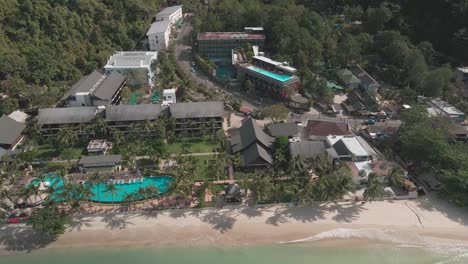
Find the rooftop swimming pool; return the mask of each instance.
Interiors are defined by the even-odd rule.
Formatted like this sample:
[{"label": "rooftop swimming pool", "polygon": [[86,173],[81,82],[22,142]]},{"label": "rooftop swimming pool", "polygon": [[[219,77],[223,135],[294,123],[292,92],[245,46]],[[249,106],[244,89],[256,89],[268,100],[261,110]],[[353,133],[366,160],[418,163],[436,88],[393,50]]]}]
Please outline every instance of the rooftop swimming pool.
[{"label": "rooftop swimming pool", "polygon": [[289,75],[283,74],[277,74],[260,68],[253,66],[248,66],[247,69],[251,70],[256,72],[274,79],[281,82],[285,82],[293,78],[294,77]]},{"label": "rooftop swimming pool", "polygon": [[[174,178],[169,176],[153,176],[140,179],[129,180],[130,182],[122,180],[115,180],[114,184],[116,188],[115,193],[112,195],[108,188],[108,184],[104,182],[98,184],[94,184],[89,182],[82,183],[89,187],[93,195],[90,200],[94,202],[111,203],[111,202],[120,203],[125,201],[125,196],[128,194],[138,194],[138,189],[153,186],[159,190],[159,195],[169,191],[170,183],[174,182]],[[64,184],[61,178],[54,174],[48,174],[43,181],[44,185],[52,187],[55,191],[47,198],[55,201],[63,200],[61,193],[63,192]],[[29,184],[37,185],[42,181],[38,179],[33,179]]]}]

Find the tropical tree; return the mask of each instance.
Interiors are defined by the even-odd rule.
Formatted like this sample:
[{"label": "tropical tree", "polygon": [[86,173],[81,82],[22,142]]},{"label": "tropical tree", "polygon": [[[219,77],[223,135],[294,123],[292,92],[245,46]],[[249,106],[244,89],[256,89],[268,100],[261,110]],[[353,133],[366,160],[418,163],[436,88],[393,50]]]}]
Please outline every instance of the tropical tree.
[{"label": "tropical tree", "polygon": [[60,209],[55,205],[51,204],[41,208],[37,208],[33,210],[31,215],[29,219],[28,225],[32,225],[32,228],[36,231],[47,235],[50,237],[54,238],[61,234],[63,234],[69,221],[69,217],[66,211]]},{"label": "tropical tree", "polygon": [[103,183],[104,179],[104,177],[103,176],[98,173],[100,172],[96,172],[91,176],[90,180],[92,181],[93,185],[95,185],[97,186],[97,190],[98,202],[101,202],[101,196],[100,198],[101,193],[100,189],[101,187],[101,183]]},{"label": "tropical tree", "polygon": [[87,184],[79,184],[77,187],[77,192],[78,190],[80,200],[88,203],[88,207],[91,207],[91,203],[90,205],[91,200],[94,196],[94,194],[91,189],[91,185]]},{"label": "tropical tree", "polygon": [[251,183],[250,188],[255,202],[264,202],[268,200],[274,190],[275,187],[272,178],[267,174],[262,172],[255,175],[254,176]]},{"label": "tropical tree", "polygon": [[106,191],[106,193],[111,195],[111,199],[113,206],[113,208],[115,208],[114,205],[114,198],[117,193],[120,189],[121,188],[119,188],[113,183],[108,183],[106,187],[105,193]]},{"label": "tropical tree", "polygon": [[405,186],[405,181],[404,172],[399,168],[392,168],[387,176],[388,181],[389,180],[390,185],[395,187],[404,188]]},{"label": "tropical tree", "polygon": [[282,120],[284,120],[288,117],[289,113],[289,111],[285,106],[284,104],[280,103],[278,104],[277,104],[264,108],[263,112],[266,117],[270,118],[273,122],[273,123],[277,123]]},{"label": "tropical tree", "polygon": [[135,206],[136,202],[137,199],[138,201],[138,196],[134,193],[127,193],[124,197],[124,202],[128,203],[127,204],[127,207],[130,207],[130,205]]},{"label": "tropical tree", "polygon": [[73,146],[78,140],[78,136],[76,132],[70,127],[65,127],[58,132],[56,139],[57,143],[59,148],[64,148]]},{"label": "tropical tree", "polygon": [[363,195],[364,201],[372,201],[370,202],[383,198],[383,197],[385,193],[383,184],[381,178],[378,174],[372,173],[371,172],[368,176],[368,181],[366,190],[365,190]]}]

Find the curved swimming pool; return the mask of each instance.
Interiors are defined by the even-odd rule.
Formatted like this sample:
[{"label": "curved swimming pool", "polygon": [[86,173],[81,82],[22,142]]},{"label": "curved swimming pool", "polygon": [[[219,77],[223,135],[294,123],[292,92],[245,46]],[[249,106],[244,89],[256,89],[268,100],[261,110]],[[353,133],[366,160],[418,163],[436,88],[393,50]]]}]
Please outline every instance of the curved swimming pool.
[{"label": "curved swimming pool", "polygon": [[[114,194],[109,191],[107,183],[94,184],[89,182],[83,183],[89,187],[93,195],[90,199],[92,202],[113,203],[120,203],[125,202],[126,195],[131,194],[138,194],[139,189],[151,186],[155,187],[159,190],[159,194],[165,193],[169,190],[171,182],[174,182],[174,178],[169,176],[153,176],[140,179],[131,180],[130,183],[121,181],[118,181],[114,184],[116,188]],[[45,186],[51,186],[54,190],[53,194],[49,195],[48,199],[55,201],[59,201],[64,200],[60,194],[63,192],[64,184],[61,178],[54,174],[49,174],[44,178],[43,182]],[[40,182],[39,179],[34,179],[29,183],[37,186]]]}]

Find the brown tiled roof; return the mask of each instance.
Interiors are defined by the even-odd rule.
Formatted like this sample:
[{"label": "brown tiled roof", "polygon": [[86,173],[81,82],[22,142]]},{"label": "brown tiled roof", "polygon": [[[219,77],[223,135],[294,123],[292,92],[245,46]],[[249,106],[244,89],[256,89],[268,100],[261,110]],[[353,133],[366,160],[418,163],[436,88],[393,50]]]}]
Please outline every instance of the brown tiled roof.
[{"label": "brown tiled roof", "polygon": [[319,120],[309,120],[307,124],[306,130],[307,136],[318,136],[341,135],[348,135],[349,133],[347,124],[342,122],[325,121]]}]

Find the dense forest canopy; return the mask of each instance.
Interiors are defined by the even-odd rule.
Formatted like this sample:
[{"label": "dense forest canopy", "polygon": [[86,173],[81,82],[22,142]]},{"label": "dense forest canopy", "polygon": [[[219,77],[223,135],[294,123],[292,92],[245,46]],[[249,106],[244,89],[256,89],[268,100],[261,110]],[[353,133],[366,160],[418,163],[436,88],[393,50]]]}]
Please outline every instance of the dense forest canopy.
[{"label": "dense forest canopy", "polygon": [[117,50],[126,50],[133,49],[139,40],[144,36],[149,24],[158,8],[158,1],[150,0],[2,0],[0,6],[0,79],[1,83],[0,92],[6,93],[11,97],[3,103],[1,107],[6,113],[17,107],[24,97],[23,107],[33,107],[51,105],[62,95],[66,85],[98,67],[103,66],[110,55]]}]

